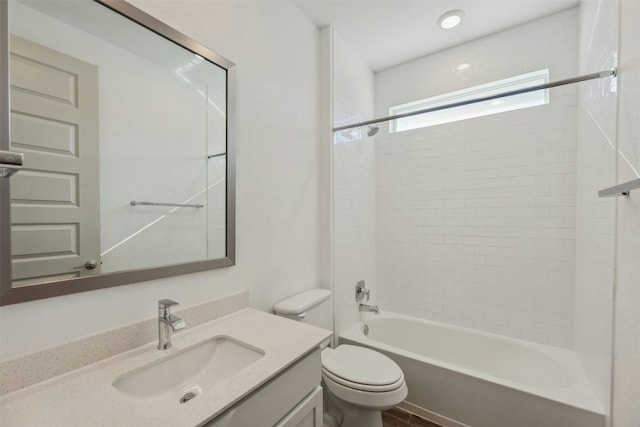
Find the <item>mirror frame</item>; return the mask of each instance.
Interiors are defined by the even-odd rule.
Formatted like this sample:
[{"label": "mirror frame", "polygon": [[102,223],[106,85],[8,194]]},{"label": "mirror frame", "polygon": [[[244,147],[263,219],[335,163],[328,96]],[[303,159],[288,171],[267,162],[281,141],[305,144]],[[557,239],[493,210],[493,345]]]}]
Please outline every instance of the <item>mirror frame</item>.
[{"label": "mirror frame", "polygon": [[[102,7],[106,7],[168,40],[200,56],[226,70],[227,85],[226,174],[226,257],[217,259],[206,260],[96,275],[18,287],[12,287],[11,260],[11,235],[9,178],[0,178],[0,306],[88,291],[226,267],[235,265],[235,169],[236,153],[235,149],[236,127],[236,70],[234,64],[190,38],[123,0],[93,0]],[[9,54],[8,1],[0,0],[0,28],[4,29],[0,35],[0,150],[10,150],[10,113]]]}]

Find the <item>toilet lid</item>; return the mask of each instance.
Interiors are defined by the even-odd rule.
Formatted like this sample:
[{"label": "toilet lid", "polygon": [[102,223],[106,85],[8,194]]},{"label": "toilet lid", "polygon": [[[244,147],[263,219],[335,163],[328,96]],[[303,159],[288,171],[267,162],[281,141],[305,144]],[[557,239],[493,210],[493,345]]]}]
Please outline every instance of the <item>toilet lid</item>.
[{"label": "toilet lid", "polygon": [[324,369],[334,375],[344,379],[350,382],[366,385],[379,386],[389,385],[398,383],[403,377],[402,371],[396,363],[385,355],[363,347],[344,344],[327,353],[323,353],[322,364]]}]

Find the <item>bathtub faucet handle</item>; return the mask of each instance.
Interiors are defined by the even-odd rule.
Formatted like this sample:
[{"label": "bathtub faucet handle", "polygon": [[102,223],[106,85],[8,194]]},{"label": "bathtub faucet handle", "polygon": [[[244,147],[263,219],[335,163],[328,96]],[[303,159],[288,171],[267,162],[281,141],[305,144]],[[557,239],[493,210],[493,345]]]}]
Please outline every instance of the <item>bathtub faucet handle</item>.
[{"label": "bathtub faucet handle", "polygon": [[365,280],[360,280],[362,281],[358,281],[355,287],[355,296],[356,302],[360,302],[366,296],[367,301],[369,301],[370,295],[370,290],[365,288]]}]

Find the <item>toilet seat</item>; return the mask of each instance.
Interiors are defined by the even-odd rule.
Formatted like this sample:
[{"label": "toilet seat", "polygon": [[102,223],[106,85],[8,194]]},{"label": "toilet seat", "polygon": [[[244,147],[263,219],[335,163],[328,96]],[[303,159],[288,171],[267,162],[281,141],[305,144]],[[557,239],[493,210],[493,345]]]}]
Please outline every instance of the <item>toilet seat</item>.
[{"label": "toilet seat", "polygon": [[362,347],[345,344],[339,346],[335,349],[323,351],[322,358],[323,374],[329,379],[345,387],[367,392],[383,392],[398,389],[404,384],[404,375],[399,366],[392,360],[381,353]]},{"label": "toilet seat", "polygon": [[399,387],[393,390],[378,392],[365,391],[346,386],[334,381],[323,372],[323,384],[330,393],[343,402],[348,405],[352,405],[369,410],[385,410],[396,406],[405,399],[408,393],[408,389],[406,383],[402,380]]},{"label": "toilet seat", "polygon": [[401,387],[404,383],[404,377],[395,382],[390,384],[384,385],[373,385],[354,382],[347,380],[336,375],[332,373],[323,367],[322,372],[324,376],[332,381],[345,387],[351,388],[359,391],[370,392],[381,392],[392,391],[397,389]]}]

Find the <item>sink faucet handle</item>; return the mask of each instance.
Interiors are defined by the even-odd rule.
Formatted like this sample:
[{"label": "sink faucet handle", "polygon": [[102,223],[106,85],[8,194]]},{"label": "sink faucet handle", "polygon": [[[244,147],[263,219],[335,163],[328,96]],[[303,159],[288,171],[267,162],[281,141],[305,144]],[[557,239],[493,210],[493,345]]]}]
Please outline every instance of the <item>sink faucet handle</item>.
[{"label": "sink faucet handle", "polygon": [[161,309],[166,309],[176,305],[179,305],[179,303],[169,299],[162,299],[158,301],[158,308]]},{"label": "sink faucet handle", "polygon": [[171,299],[163,299],[158,301],[158,331],[159,339],[157,348],[161,350],[166,350],[172,347],[171,338],[171,331],[177,331],[185,328],[186,325],[183,319],[178,318],[170,313],[170,308],[179,304]]}]

